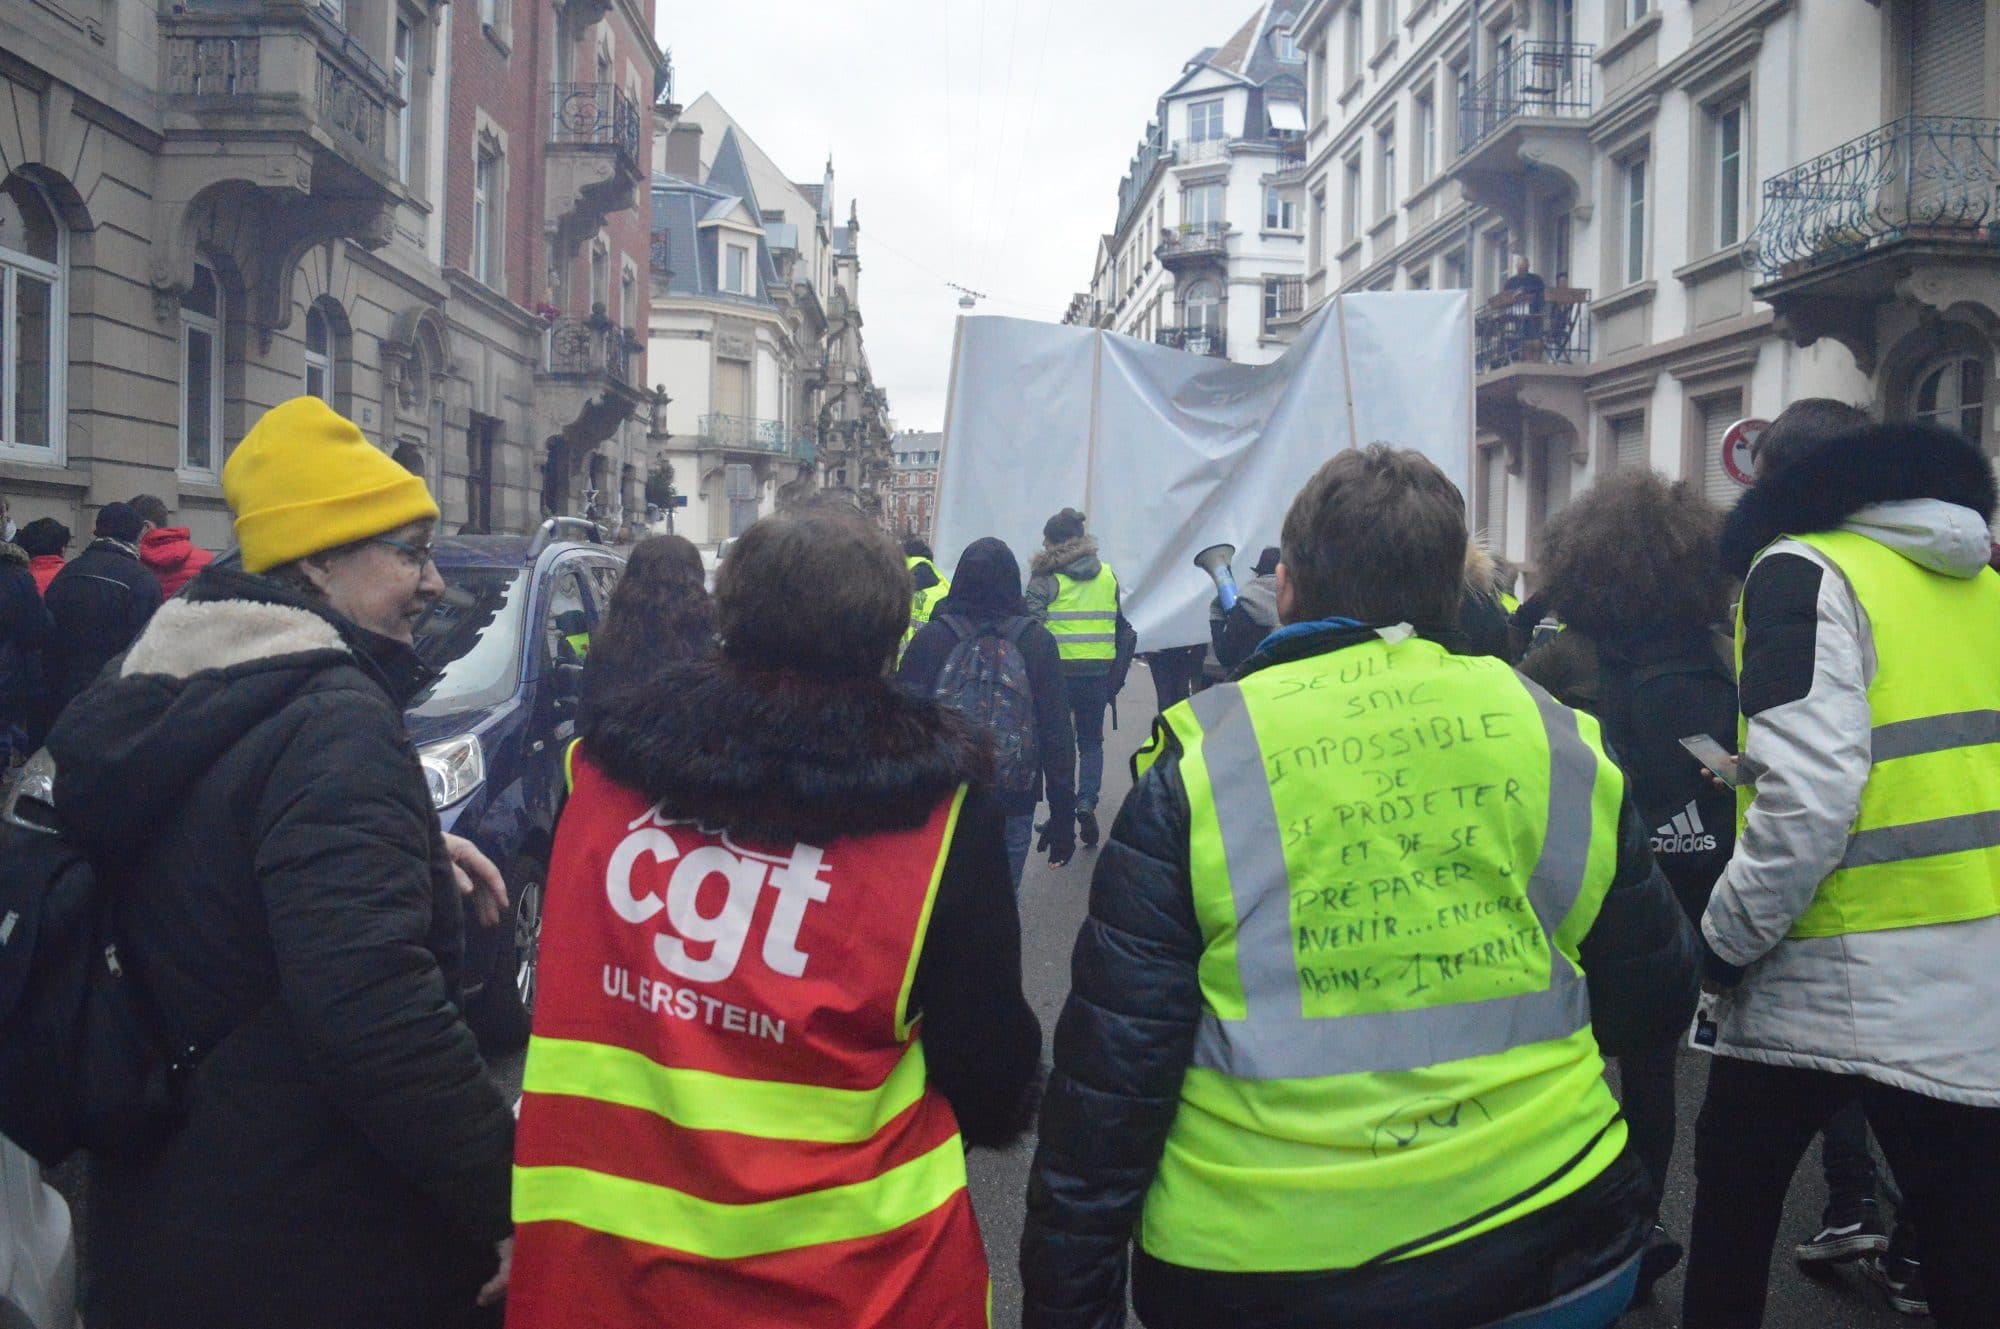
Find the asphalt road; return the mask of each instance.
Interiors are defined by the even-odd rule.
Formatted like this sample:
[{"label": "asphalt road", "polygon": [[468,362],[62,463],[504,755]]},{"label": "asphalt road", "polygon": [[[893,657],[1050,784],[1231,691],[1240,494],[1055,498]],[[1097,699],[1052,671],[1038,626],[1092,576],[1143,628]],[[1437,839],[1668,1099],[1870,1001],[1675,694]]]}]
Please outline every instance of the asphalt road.
[{"label": "asphalt road", "polygon": [[[1799,1171],[1772,1267],[1772,1293],[1765,1321],[1766,1329],[1873,1329],[1921,1323],[1894,1314],[1852,1268],[1822,1280],[1802,1276],[1791,1259],[1791,1244],[1813,1233],[1824,1197],[1814,1153]],[[1024,982],[1048,1039],[1068,991],[1070,951],[1086,910],[1092,851],[1080,851],[1078,859],[1064,869],[1050,869],[1045,860],[1031,857],[1021,892]],[[985,1238],[994,1284],[994,1323],[1003,1328],[1019,1324],[1021,1294],[1017,1266],[1026,1182],[1032,1151],[1031,1140],[1007,1151],[976,1150],[970,1156],[971,1187]],[[1142,667],[1135,669],[1120,704],[1122,728],[1107,734],[1107,766],[1101,816],[1105,830],[1130,787],[1128,758],[1145,738],[1154,710],[1151,681]],[[1684,1238],[1693,1192],[1691,1131],[1705,1081],[1705,1057],[1684,1051],[1679,1093],[1682,1133],[1667,1201],[1667,1227]],[[1636,1329],[1678,1329],[1681,1279],[1678,1269],[1659,1284],[1653,1306],[1631,1312],[1619,1324]],[[512,1088],[519,1086],[520,1058],[495,1063],[495,1074]]]}]

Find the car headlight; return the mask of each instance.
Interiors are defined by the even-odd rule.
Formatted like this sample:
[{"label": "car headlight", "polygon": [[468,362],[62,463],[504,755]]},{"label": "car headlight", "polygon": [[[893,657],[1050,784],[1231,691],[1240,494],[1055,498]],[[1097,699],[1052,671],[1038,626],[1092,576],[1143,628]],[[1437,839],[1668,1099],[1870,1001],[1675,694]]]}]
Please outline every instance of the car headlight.
[{"label": "car headlight", "polygon": [[417,752],[435,809],[442,810],[467,798],[485,782],[486,774],[482,746],[476,736],[467,735],[426,745]]}]

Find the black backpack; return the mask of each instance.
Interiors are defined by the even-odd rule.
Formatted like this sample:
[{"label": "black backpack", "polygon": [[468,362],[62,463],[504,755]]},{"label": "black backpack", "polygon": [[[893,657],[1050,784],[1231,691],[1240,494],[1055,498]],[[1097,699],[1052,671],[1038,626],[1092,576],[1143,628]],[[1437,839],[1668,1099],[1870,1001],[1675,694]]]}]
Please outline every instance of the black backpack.
[{"label": "black backpack", "polygon": [[171,1134],[183,1116],[183,1086],[199,1052],[191,1043],[173,1039],[131,967],[114,923],[117,884],[101,873],[84,852],[52,828],[53,810],[26,791],[17,791],[0,822],[0,1132],[48,1167],[82,1147],[114,1158],[144,1155]]},{"label": "black backpack", "polygon": [[958,710],[992,738],[995,756],[995,787],[1000,792],[1019,795],[1033,792],[1041,772],[1033,693],[1019,637],[1033,622],[1021,616],[978,628],[962,616],[947,615],[940,618],[958,638],[941,671],[933,695]]}]

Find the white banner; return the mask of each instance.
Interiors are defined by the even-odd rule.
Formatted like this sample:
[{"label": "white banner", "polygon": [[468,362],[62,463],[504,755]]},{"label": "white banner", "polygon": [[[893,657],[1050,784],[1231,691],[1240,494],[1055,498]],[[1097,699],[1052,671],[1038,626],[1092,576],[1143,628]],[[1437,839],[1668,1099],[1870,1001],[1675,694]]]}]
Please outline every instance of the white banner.
[{"label": "white banner", "polygon": [[1261,548],[1279,543],[1281,522],[1297,490],[1325,460],[1357,442],[1385,442],[1427,454],[1464,492],[1468,487],[1473,426],[1471,320],[1466,292],[1361,293],[1338,297],[1308,321],[1280,361],[1266,365],[1240,365],[1090,329],[997,317],[959,320],[941,469],[936,554],[948,577],[965,545],[991,534],[1010,544],[1027,572],[1047,518],[1067,506],[1080,508],[1123,588],[1125,610],[1146,650],[1208,642],[1207,607],[1215,588],[1191,559],[1209,544],[1236,544],[1235,572],[1244,581]]}]

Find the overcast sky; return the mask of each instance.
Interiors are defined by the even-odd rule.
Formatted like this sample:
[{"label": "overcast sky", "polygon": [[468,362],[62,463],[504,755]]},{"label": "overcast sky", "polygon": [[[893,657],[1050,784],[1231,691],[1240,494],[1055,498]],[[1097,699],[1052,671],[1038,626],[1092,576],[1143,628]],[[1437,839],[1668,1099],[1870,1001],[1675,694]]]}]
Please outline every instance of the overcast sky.
[{"label": "overcast sky", "polygon": [[838,219],[858,200],[861,220],[861,303],[871,364],[901,429],[938,429],[942,424],[957,299],[947,280],[987,294],[976,312],[1059,321],[1071,295],[1088,285],[1097,238],[1115,222],[1116,188],[1157,100],[1197,49],[1221,45],[1262,5],[1255,0],[801,0],[758,2],[659,0],[660,40],[674,52],[677,98],[686,105],[711,92],[792,179],[817,181],[829,151],[835,164]]}]

